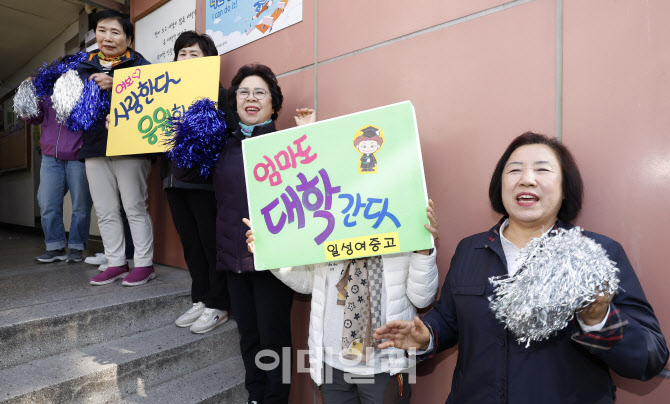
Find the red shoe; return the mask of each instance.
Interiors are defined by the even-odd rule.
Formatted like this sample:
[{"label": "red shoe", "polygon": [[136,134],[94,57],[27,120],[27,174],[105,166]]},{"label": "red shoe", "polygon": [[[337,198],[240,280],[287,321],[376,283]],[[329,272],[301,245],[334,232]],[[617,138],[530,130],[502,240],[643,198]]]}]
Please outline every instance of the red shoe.
[{"label": "red shoe", "polygon": [[129,271],[128,263],[123,266],[109,267],[103,272],[92,278],[90,282],[91,285],[103,285],[107,284],[112,283],[117,279],[124,278]]},{"label": "red shoe", "polygon": [[135,267],[132,272],[125,277],[122,283],[123,286],[134,286],[141,285],[146,283],[150,280],[156,277],[153,266],[147,267]]}]

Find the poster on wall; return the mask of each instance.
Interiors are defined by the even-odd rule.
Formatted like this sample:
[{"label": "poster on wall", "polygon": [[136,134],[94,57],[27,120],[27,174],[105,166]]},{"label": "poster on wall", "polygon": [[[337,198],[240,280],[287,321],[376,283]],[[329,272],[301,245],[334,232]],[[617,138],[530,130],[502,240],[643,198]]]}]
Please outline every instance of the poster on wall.
[{"label": "poster on wall", "polygon": [[207,0],[206,21],[206,33],[212,37],[219,53],[223,54],[275,32],[302,21],[302,0]]},{"label": "poster on wall", "polygon": [[174,60],[174,54],[173,49],[175,41],[180,34],[189,30],[195,30],[196,24],[196,0],[171,0],[151,13],[137,21],[135,25],[135,49],[143,55],[146,59],[152,63],[159,63],[170,62]]},{"label": "poster on wall", "polygon": [[111,156],[164,152],[166,149],[164,133],[169,122],[169,118],[182,116],[196,99],[203,98],[218,101],[220,61],[218,55],[162,64],[147,65],[116,70],[113,79],[110,119],[106,155]]},{"label": "poster on wall", "polygon": [[11,128],[16,122],[18,120],[14,112],[13,105],[13,98],[9,98],[3,102],[2,122],[1,120],[2,129],[0,133],[9,133],[11,130]]},{"label": "poster on wall", "polygon": [[410,101],[404,102],[285,130],[247,140],[242,142],[250,217],[255,235],[255,269],[262,270],[426,249],[433,247],[432,235],[423,227],[428,221],[426,216],[427,196],[420,145],[414,110]]}]

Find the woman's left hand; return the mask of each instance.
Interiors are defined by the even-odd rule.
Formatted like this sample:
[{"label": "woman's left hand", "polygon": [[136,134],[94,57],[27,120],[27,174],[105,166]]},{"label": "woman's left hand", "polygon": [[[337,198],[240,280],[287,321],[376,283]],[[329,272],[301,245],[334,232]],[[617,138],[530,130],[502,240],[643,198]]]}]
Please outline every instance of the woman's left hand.
[{"label": "woman's left hand", "polygon": [[613,294],[597,293],[596,296],[596,300],[590,304],[580,313],[582,320],[586,325],[591,326],[596,325],[602,322],[607,314],[609,307],[609,305],[612,300],[614,296]]},{"label": "woman's left hand", "polygon": [[[435,242],[438,239],[439,235],[438,223],[437,219],[437,215],[435,211],[434,203],[431,198],[428,201],[428,206],[426,209],[429,222],[428,224],[424,224],[424,227],[430,232],[433,237]],[[430,250],[421,250],[416,252],[425,255],[430,255]]]},{"label": "woman's left hand", "polygon": [[89,78],[89,80],[93,80],[97,83],[101,90],[107,90],[112,88],[113,84],[113,77],[105,73],[93,73]]},{"label": "woman's left hand", "polygon": [[294,118],[297,126],[301,126],[313,123],[316,121],[316,114],[314,109],[306,108],[300,108],[296,110],[296,115]]},{"label": "woman's left hand", "polygon": [[251,228],[251,223],[249,219],[245,218],[241,219],[245,225],[246,224],[249,228],[249,230],[244,234],[247,238],[246,240],[248,251],[253,254],[255,251],[255,246],[254,244],[255,238],[253,230]]}]

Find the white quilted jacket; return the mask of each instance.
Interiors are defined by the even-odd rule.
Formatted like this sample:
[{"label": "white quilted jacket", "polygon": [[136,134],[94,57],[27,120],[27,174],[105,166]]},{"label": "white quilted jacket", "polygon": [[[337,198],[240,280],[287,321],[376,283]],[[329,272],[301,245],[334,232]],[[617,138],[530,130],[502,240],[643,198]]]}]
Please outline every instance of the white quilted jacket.
[{"label": "white quilted jacket", "polygon": [[[436,253],[434,249],[430,256],[414,253],[406,253],[383,255],[384,281],[386,297],[386,321],[399,320],[412,320],[416,314],[416,308],[425,308],[434,301],[438,287],[438,269],[436,265]],[[325,287],[328,264],[318,264],[273,270],[274,275],[298,293],[312,294],[309,330],[310,368],[311,377],[317,385],[323,384],[323,338],[325,303]],[[388,348],[391,374],[401,373],[409,367],[409,361],[402,350],[395,348]],[[339,261],[335,270],[339,270],[347,261]]]}]

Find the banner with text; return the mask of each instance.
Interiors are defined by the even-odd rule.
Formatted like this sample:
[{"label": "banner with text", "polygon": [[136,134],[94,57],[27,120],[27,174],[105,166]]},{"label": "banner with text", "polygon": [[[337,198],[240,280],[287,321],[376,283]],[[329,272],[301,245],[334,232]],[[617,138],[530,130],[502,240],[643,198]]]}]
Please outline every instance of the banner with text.
[{"label": "banner with text", "polygon": [[193,102],[201,98],[208,98],[217,103],[219,83],[220,61],[218,55],[181,61],[128,68],[115,71],[113,82],[108,141],[107,146],[107,156],[139,154],[162,152],[166,150],[163,136],[168,118],[182,116]]},{"label": "banner with text", "polygon": [[173,47],[177,38],[183,32],[196,29],[195,21],[196,5],[196,0],[172,0],[135,22],[135,50],[141,53],[150,63],[163,63],[172,61],[174,57]]},{"label": "banner with text", "polygon": [[250,217],[255,235],[255,265],[257,270],[277,268],[432,248],[433,243],[430,233],[425,229],[427,198],[422,159],[414,110],[410,101],[331,119],[246,140],[242,143]]},{"label": "banner with text", "polygon": [[303,0],[207,0],[206,19],[206,33],[212,37],[219,53],[223,54],[301,21],[302,15]]}]

